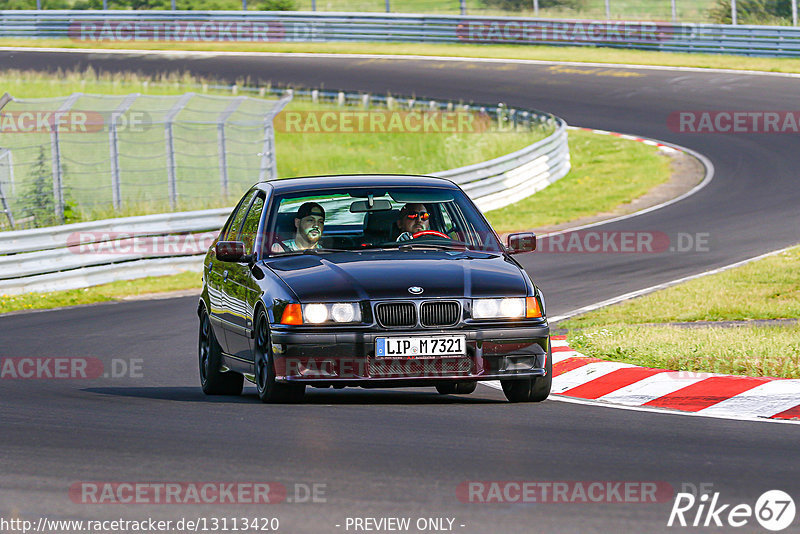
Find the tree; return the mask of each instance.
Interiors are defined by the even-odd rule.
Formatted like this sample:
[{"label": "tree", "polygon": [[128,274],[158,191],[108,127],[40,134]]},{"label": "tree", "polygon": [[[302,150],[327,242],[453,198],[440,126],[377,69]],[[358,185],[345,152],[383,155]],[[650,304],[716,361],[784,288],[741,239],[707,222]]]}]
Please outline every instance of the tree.
[{"label": "tree", "polygon": [[33,217],[35,226],[39,227],[52,225],[61,222],[56,220],[52,175],[52,171],[49,167],[45,153],[44,146],[40,146],[39,153],[29,173],[29,185],[21,200],[21,211],[24,217]]}]

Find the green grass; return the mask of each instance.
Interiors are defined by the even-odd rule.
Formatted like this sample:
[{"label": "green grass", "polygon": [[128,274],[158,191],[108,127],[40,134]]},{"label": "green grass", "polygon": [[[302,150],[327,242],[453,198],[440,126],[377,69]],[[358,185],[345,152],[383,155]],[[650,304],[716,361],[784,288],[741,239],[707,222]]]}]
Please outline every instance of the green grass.
[{"label": "green grass", "polygon": [[[408,55],[556,61],[693,67],[792,73],[800,73],[800,59],[790,58],[762,58],[720,54],[697,54],[618,49],[614,48],[525,45],[422,44],[408,43],[322,43],[300,42],[278,43],[244,43],[100,42],[74,41],[67,39],[0,39],[0,46],[115,49],[221,51],[244,52],[366,54]],[[614,72],[605,71],[604,77]],[[501,68],[517,68],[512,65]],[[630,74],[619,71],[619,75]]]},{"label": "green grass", "polygon": [[176,275],[157,277],[150,277],[133,280],[122,281],[81,289],[43,293],[30,293],[19,295],[0,295],[0,313],[5,313],[22,310],[45,309],[113,301],[119,300],[124,297],[143,295],[196,288],[199,292],[202,285],[200,273],[187,271]]},{"label": "green grass", "polygon": [[[277,128],[278,177],[320,174],[362,173],[393,173],[424,174],[477,163],[506,154],[540,140],[552,130],[544,129],[512,131],[494,129],[480,133],[290,133]],[[124,131],[119,132],[123,210],[115,212],[111,204],[110,168],[107,131],[61,135],[61,144],[67,200],[74,205],[74,217],[70,222],[171,211],[168,198],[166,153],[163,126],[155,125],[140,132]],[[220,196],[217,127],[175,123],[174,130],[179,201],[175,211],[229,206],[258,179],[263,141],[263,126],[229,126],[226,131],[228,145],[229,197]],[[0,81],[9,93],[20,99],[63,96],[73,93],[120,95],[132,93],[147,95],[177,95],[191,90],[199,94],[180,115],[181,120],[205,120],[223,111],[230,101],[204,97],[216,94],[231,94],[231,90],[216,90],[206,81],[176,74],[152,80],[132,74],[97,76],[94,72],[68,73],[53,77],[35,73],[7,71],[0,75]],[[13,150],[17,194],[12,194],[12,208],[17,214],[24,210],[20,198],[33,180],[33,165],[42,150],[48,164],[50,160],[50,135],[46,133],[8,133],[0,135],[0,144]],[[83,95],[72,109],[111,112],[121,101]],[[305,101],[297,98],[287,106],[286,111],[352,111],[357,108]],[[139,99],[133,109],[148,112],[156,120],[174,103]],[[35,110],[60,105],[55,103],[9,104],[5,111]],[[258,107],[252,100],[239,108],[250,112],[248,116],[259,116]],[[50,175],[50,166],[46,165],[45,172]]]},{"label": "green grass", "polygon": [[587,355],[648,367],[693,372],[707,372],[751,376],[768,376],[788,378],[800,378],[800,326],[748,326],[729,328],[706,327],[682,328],[663,326],[634,326],[610,325],[598,330],[572,333],[568,338],[570,346]]},{"label": "green grass", "polygon": [[657,292],[564,321],[558,325],[569,329],[568,340],[571,346],[587,355],[651,367],[680,370],[794,378],[800,378],[800,326],[793,324],[784,326],[702,327],[685,328],[655,323],[799,318],[800,312],[800,246],[785,252],[720,273],[700,278]]},{"label": "green grass", "polygon": [[618,206],[641,196],[654,187],[670,179],[670,158],[661,154],[650,146],[611,136],[605,136],[579,130],[571,130],[569,136],[572,169],[567,176],[534,195],[507,207],[487,212],[487,218],[497,231],[502,232],[534,228],[566,222],[612,210]]},{"label": "green grass", "polygon": [[581,328],[595,328],[613,324],[627,324],[792,318],[800,318],[800,246],[776,255],[720,273],[703,277],[615,305],[599,309],[566,321],[560,325],[570,329]]}]

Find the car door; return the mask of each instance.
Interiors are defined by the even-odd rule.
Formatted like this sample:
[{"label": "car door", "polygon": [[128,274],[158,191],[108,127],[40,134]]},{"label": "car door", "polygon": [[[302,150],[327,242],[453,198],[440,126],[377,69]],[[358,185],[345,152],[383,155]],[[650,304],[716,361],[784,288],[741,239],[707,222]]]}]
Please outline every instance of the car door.
[{"label": "car door", "polygon": [[[241,360],[251,361],[253,320],[254,308],[260,296],[260,289],[253,275],[251,265],[247,263],[229,263],[227,268],[228,274],[224,292],[226,301],[230,308],[226,325],[226,334],[229,354]],[[265,204],[265,193],[259,191],[255,196],[252,201],[238,233],[232,240],[244,242],[246,254],[258,254],[256,248],[258,232]]]},{"label": "car door", "polygon": [[[231,352],[227,334],[229,330],[228,323],[232,321],[233,314],[227,293],[231,268],[235,263],[221,261],[212,254],[212,260],[208,270],[209,299],[211,307],[210,317],[215,328],[215,333],[223,351],[227,353]],[[225,230],[220,236],[219,241],[225,241],[236,240],[251,202],[257,191],[253,190],[247,193],[235,209]]]}]

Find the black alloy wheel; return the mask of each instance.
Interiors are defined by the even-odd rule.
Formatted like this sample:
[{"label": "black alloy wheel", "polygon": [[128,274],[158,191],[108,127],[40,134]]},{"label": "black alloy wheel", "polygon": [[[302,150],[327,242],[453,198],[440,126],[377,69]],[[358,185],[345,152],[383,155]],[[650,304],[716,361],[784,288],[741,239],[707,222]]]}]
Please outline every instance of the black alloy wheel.
[{"label": "black alloy wheel", "polygon": [[295,403],[302,402],[305,392],[305,385],[277,383],[269,333],[269,325],[266,314],[261,311],[256,322],[255,351],[255,380],[258,396],[263,403]]},{"label": "black alloy wheel", "polygon": [[243,375],[230,371],[222,372],[222,350],[214,334],[207,311],[203,309],[200,320],[198,348],[199,371],[202,390],[206,395],[241,395],[243,388]]}]

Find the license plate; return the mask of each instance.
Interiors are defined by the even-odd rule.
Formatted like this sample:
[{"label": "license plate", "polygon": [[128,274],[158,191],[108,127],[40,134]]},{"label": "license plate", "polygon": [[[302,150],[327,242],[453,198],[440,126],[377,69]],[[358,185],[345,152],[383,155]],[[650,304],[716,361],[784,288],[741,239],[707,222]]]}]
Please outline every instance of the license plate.
[{"label": "license plate", "polygon": [[376,339],[376,357],[381,358],[401,357],[405,358],[462,356],[466,354],[466,343],[465,336],[437,336],[435,337],[389,337]]}]

